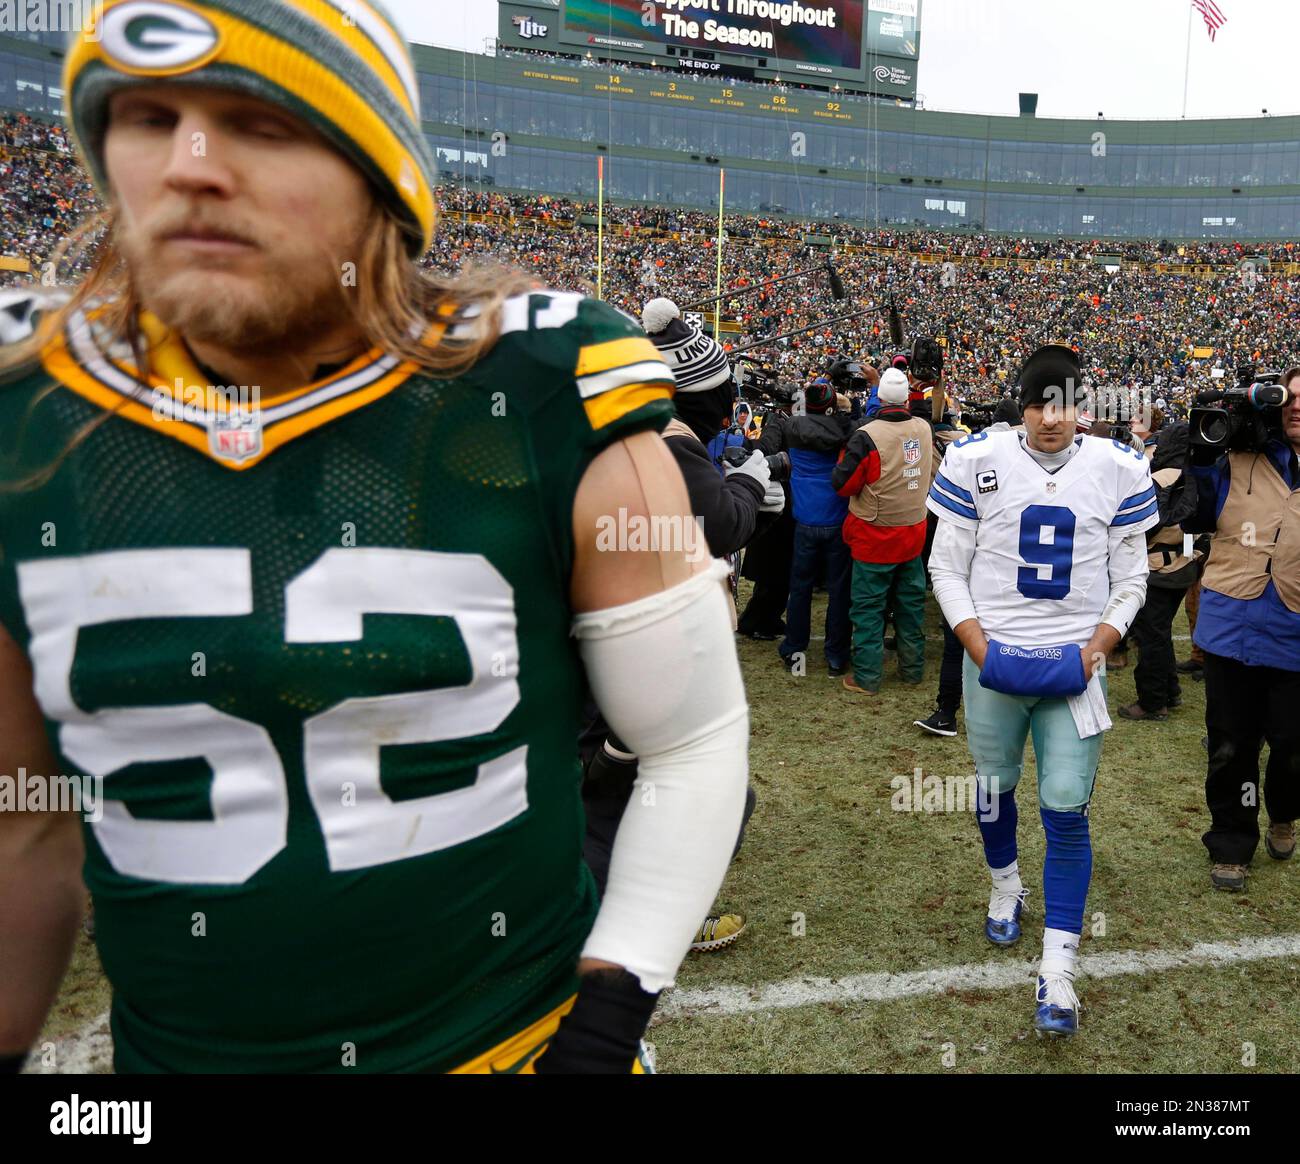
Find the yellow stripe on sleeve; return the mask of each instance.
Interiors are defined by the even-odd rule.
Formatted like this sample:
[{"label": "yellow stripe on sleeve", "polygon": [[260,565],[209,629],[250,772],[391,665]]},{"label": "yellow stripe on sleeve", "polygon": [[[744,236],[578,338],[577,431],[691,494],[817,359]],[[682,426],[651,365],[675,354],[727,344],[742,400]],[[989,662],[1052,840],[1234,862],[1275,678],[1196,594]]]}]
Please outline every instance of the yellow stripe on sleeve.
[{"label": "yellow stripe on sleeve", "polygon": [[607,426],[644,405],[661,400],[671,400],[672,392],[667,385],[640,383],[609,391],[585,401],[584,405],[589,422],[594,430],[598,430]]},{"label": "yellow stripe on sleeve", "polygon": [[650,340],[642,336],[632,336],[581,347],[575,373],[576,377],[583,377],[646,361],[664,362],[658,350]]}]

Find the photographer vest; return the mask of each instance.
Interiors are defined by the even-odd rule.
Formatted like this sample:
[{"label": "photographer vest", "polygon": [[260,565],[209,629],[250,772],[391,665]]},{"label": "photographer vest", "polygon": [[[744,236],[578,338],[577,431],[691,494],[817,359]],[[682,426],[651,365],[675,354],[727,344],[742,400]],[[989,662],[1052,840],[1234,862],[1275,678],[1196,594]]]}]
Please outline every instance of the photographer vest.
[{"label": "photographer vest", "polygon": [[935,462],[931,425],[922,419],[911,417],[903,422],[877,418],[862,426],[872,441],[879,455],[881,470],[878,480],[850,499],[848,510],[862,521],[888,527],[916,525],[926,519],[926,500]]},{"label": "photographer vest", "polygon": [[1248,600],[1259,597],[1271,576],[1279,597],[1289,610],[1300,614],[1300,490],[1291,491],[1267,455],[1232,451],[1227,455],[1231,473],[1229,490],[1212,539],[1209,558],[1202,580],[1205,587],[1234,598]]}]

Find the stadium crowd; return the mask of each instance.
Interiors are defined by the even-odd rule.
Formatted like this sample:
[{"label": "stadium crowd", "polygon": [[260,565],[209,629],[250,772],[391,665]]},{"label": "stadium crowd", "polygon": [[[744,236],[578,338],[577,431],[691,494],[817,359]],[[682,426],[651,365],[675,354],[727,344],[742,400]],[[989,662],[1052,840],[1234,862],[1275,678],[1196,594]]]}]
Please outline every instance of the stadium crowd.
[{"label": "stadium crowd", "polygon": [[[827,230],[826,226],[737,214],[725,222],[723,318],[737,322],[732,348],[885,302],[893,294],[913,334],[935,334],[948,342],[950,381],[967,399],[993,400],[1042,336],[1074,344],[1094,379],[1145,385],[1157,394],[1180,400],[1246,361],[1268,365],[1281,359],[1300,310],[1300,282],[1262,264],[1291,262],[1292,243],[1246,248],[1237,243],[1207,242],[1174,246],[1148,241],[1037,240],[872,228],[835,228],[838,267],[852,302],[833,304],[820,272],[743,298],[740,293],[779,273],[817,266],[823,255],[804,246],[803,235]],[[446,271],[489,256],[538,271],[539,280],[562,289],[593,289],[597,262],[596,231],[571,226],[596,214],[596,207],[545,196],[529,198],[456,186],[443,191],[444,211],[461,215],[446,224],[425,263]],[[683,304],[712,296],[716,265],[716,220],[703,213],[647,207],[608,208],[603,295],[634,315],[647,298],[663,293]],[[802,381],[822,369],[828,357],[846,355],[878,362],[889,346],[883,308],[762,349],[783,379]],[[1159,266],[1201,267],[1201,274],[1175,273]]]},{"label": "stadium crowd", "polygon": [[[1254,245],[1217,241],[1178,244],[1149,240],[1039,239],[801,221],[738,213],[725,219],[722,319],[735,325],[727,344],[733,348],[859,310],[859,317],[776,342],[756,352],[784,379],[803,382],[839,355],[879,362],[889,347],[883,307],[893,295],[913,334],[935,334],[947,344],[950,382],[966,400],[995,400],[1033,346],[1046,336],[1073,344],[1093,379],[1147,385],[1155,395],[1181,400],[1241,363],[1276,364],[1300,314],[1300,281],[1273,267],[1296,259],[1291,242]],[[470,185],[447,185],[438,192],[444,224],[424,265],[448,271],[483,260],[517,264],[558,289],[595,290],[597,263],[596,205],[547,195],[509,194]],[[20,284],[39,274],[73,224],[97,207],[92,185],[71,152],[65,129],[23,115],[0,118],[0,254],[28,262],[32,274],[0,270],[0,286]],[[717,219],[709,213],[648,206],[607,206],[603,296],[632,315],[654,295],[669,295],[684,306],[714,294]],[[791,280],[760,294],[742,294],[775,274],[818,266],[824,256],[803,242],[809,234],[834,236],[838,249],[835,260],[851,298],[833,304],[822,274]],[[88,255],[57,278],[72,282],[91,260]]]},{"label": "stadium crowd", "polygon": [[[20,114],[0,116],[0,255],[26,260],[38,275],[56,248],[82,218],[97,208],[92,184],[72,152],[66,129]],[[29,276],[6,270],[1,286],[25,282]],[[85,264],[63,275],[70,282]]]}]

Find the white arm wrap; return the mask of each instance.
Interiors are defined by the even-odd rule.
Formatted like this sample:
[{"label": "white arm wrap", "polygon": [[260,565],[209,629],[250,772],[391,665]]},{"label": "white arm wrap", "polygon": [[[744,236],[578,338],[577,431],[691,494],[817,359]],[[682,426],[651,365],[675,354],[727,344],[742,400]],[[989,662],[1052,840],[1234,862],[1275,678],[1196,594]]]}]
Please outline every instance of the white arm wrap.
[{"label": "white arm wrap", "polygon": [[972,562],[976,546],[977,532],[940,518],[937,525],[928,563],[934,594],[950,627],[954,628],[962,622],[977,617],[976,610],[971,597],[969,582]]},{"label": "white arm wrap", "polygon": [[1112,532],[1109,537],[1108,573],[1110,584],[1110,593],[1100,621],[1114,627],[1122,635],[1126,633],[1145,600],[1149,570],[1145,533],[1134,533],[1126,536]]},{"label": "white arm wrap", "polygon": [[624,965],[650,993],[669,987],[722,883],[737,838],[747,786],[748,711],[722,584],[728,568],[714,561],[708,571],[662,593],[620,607],[577,616],[573,627],[595,699],[613,731],[639,758],[637,785],[625,810],[614,845],[606,894],[582,955]]}]

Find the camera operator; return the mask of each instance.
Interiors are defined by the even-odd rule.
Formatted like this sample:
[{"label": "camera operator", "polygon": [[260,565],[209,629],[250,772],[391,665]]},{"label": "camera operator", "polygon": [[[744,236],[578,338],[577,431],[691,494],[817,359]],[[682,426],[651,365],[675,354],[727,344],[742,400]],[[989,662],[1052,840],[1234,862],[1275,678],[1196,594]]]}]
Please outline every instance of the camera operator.
[{"label": "camera operator", "polygon": [[1294,823],[1300,812],[1300,611],[1300,394],[1300,367],[1282,375],[1282,406],[1259,407],[1270,395],[1258,384],[1244,386],[1255,370],[1247,368],[1236,391],[1225,394],[1226,411],[1192,410],[1191,470],[1198,486],[1198,511],[1184,528],[1214,533],[1204,573],[1195,640],[1205,653],[1206,717],[1209,756],[1205,792],[1212,825],[1202,838],[1213,862],[1211,883],[1230,892],[1244,889],[1248,865],[1258,845],[1259,757],[1264,740],[1271,748],[1261,795],[1270,820],[1264,843],[1273,859],[1289,860],[1295,849]]},{"label": "camera operator", "polygon": [[[776,512],[785,507],[781,485],[772,482],[766,458],[756,450],[737,468],[728,467],[725,478],[705,447],[732,416],[733,376],[725,354],[716,342],[682,321],[675,305],[665,298],[650,301],[643,311],[643,326],[674,372],[678,385],[674,400],[675,416],[662,435],[682,473],[697,526],[685,534],[704,537],[709,555],[725,559],[742,548],[754,534],[760,511]],[[638,763],[591,706],[580,746],[585,766],[583,798],[587,822],[583,855],[603,897],[615,837],[634,785]],[[746,925],[743,914],[719,914],[704,918],[690,949],[716,950],[735,940]],[[747,792],[745,812],[736,846],[737,852],[756,799],[751,787]]]},{"label": "camera operator", "polygon": [[843,676],[844,688],[858,694],[877,694],[882,680],[884,623],[887,609],[893,613],[900,676],[906,684],[919,684],[923,678],[925,579],[922,556],[926,532],[926,501],[935,453],[930,423],[908,412],[909,382],[901,370],[889,369],[881,378],[877,393],[882,406],[876,416],[854,432],[831,480],[840,496],[850,499],[842,533],[852,555],[851,616],[853,629],[852,674]]},{"label": "camera operator", "polygon": [[[1180,522],[1196,512],[1196,484],[1187,471],[1189,427],[1185,420],[1163,428],[1146,446],[1162,524],[1147,531],[1149,576],[1145,602],[1135,618],[1129,632],[1140,653],[1134,676],[1138,701],[1118,709],[1120,718],[1142,721],[1165,721],[1169,711],[1182,703],[1172,638],[1172,622],[1186,592],[1197,575],[1204,548],[1195,546],[1190,557],[1185,552],[1185,536]],[[1149,429],[1136,421],[1132,432],[1146,441],[1151,430],[1160,428],[1160,414],[1155,412]]]},{"label": "camera operator", "polygon": [[792,511],[795,521],[794,545],[785,635],[778,649],[782,664],[789,670],[796,668],[796,656],[806,654],[811,634],[811,607],[813,588],[824,566],[828,593],[824,651],[829,673],[838,678],[848,670],[850,644],[849,595],[851,558],[841,532],[849,503],[837,494],[830,478],[852,431],[852,420],[835,410],[835,388],[826,377],[819,377],[804,390],[805,415],[795,417],[781,429],[781,450],[790,454]]}]

